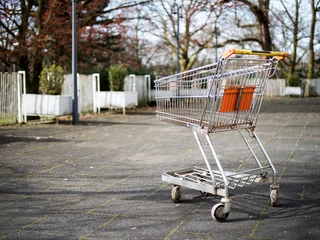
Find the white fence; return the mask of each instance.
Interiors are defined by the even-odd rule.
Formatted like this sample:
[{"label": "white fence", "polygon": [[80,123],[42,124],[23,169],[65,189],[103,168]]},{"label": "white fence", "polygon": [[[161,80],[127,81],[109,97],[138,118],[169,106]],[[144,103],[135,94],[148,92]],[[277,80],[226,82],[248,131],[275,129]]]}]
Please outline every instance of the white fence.
[{"label": "white fence", "polygon": [[[72,114],[72,98],[73,92],[72,75],[66,75],[62,96],[43,95],[33,94],[26,94],[25,89],[25,73],[21,71],[17,73],[0,73],[0,124],[7,124],[19,122],[26,122],[28,115],[51,115],[58,116],[68,114]],[[99,84],[100,83],[99,74],[91,75],[78,75],[78,105],[79,113],[92,112],[100,112],[100,108],[122,108],[125,114],[125,108],[129,108],[137,106],[138,104],[143,105],[154,101],[155,91],[151,89],[151,81],[149,75],[143,76],[139,76],[131,75],[126,78],[125,89],[129,92],[101,92]],[[306,97],[311,96],[320,96],[320,79],[305,80],[302,87],[285,87],[285,79],[269,79],[265,94],[266,97],[282,97],[288,95],[297,95]]]},{"label": "white fence", "polygon": [[[96,74],[88,75],[79,74],[77,75],[78,97],[78,109],[79,113],[92,112],[93,110],[94,93],[93,89],[95,88],[94,81],[95,81],[95,77],[100,74]],[[64,76],[64,82],[62,94],[64,96],[73,96],[73,81],[72,74],[69,74]]]},{"label": "white fence", "polygon": [[[265,92],[265,97],[282,97],[287,96],[294,95],[302,97],[313,97],[320,96],[320,79],[313,79],[309,80],[309,79],[303,81],[303,84],[304,83],[302,87],[286,87],[285,84],[285,79],[270,79],[267,84],[267,86]],[[155,101],[155,90],[151,90],[150,97],[151,101]]]},{"label": "white fence", "polygon": [[6,124],[13,123],[17,121],[17,113],[18,109],[17,102],[18,93],[17,88],[18,81],[17,80],[17,73],[12,74],[6,73],[0,73],[0,116],[0,120],[2,124]]},{"label": "white fence", "polygon": [[23,70],[18,72],[10,73],[0,73],[0,124],[10,124],[20,122],[22,122],[22,98],[21,100],[23,86],[25,90],[25,86],[23,83],[23,78],[25,77],[25,73]]},{"label": "white fence", "polygon": [[[138,92],[131,89],[125,84],[124,91],[100,91],[100,78],[99,74],[94,74],[93,76],[93,80],[92,84],[93,88],[92,90],[93,96],[93,112],[97,112],[100,113],[101,109],[101,108],[118,109],[120,109],[119,108],[123,110],[123,114],[125,114],[126,107],[127,108],[134,108],[139,105],[138,104]],[[135,80],[134,83],[135,85]]]},{"label": "white fence", "polygon": [[[125,115],[125,109],[137,106],[138,101],[137,92],[100,92],[100,79],[99,74],[83,75],[77,74],[77,83],[78,89],[77,93],[78,101],[78,109],[79,113],[96,112],[100,112],[100,108],[121,108]],[[41,116],[45,115],[54,116],[68,115],[73,113],[73,79],[71,74],[65,76],[62,95],[51,95],[29,94],[24,94],[23,99],[23,114],[30,116],[34,115]]]},{"label": "white fence", "polygon": [[149,75],[139,76],[132,74],[131,74],[125,78],[124,90],[126,91],[133,92],[137,92],[138,96],[138,105],[141,106],[145,106],[149,104],[152,100],[151,95],[151,76]]},{"label": "white fence", "polygon": [[[66,75],[65,78],[62,95],[26,94],[25,87],[26,82],[25,77],[25,73],[22,71],[18,73],[0,73],[0,124],[8,124],[26,122],[27,120],[27,116],[55,116],[68,115],[73,113],[73,82],[72,75]],[[137,92],[100,92],[100,83],[99,74],[87,75],[79,75],[78,73],[77,78],[78,93],[77,91],[79,113],[94,112],[100,112],[100,108],[122,108],[125,115],[125,108],[129,108],[136,107],[138,103],[138,97]]]},{"label": "white fence", "polygon": [[303,81],[304,83],[304,95],[305,97],[309,97],[320,96],[320,79],[307,79]]},{"label": "white fence", "polygon": [[285,88],[286,90],[285,83],[285,79],[269,79],[267,83],[267,86],[265,92],[265,97],[281,97],[285,96]]},{"label": "white fence", "polygon": [[308,79],[302,80],[302,84],[303,83],[301,87],[286,87],[285,84],[285,79],[269,79],[265,94],[266,97],[281,97],[291,95],[295,95],[303,97],[315,97],[320,96],[320,79]]}]

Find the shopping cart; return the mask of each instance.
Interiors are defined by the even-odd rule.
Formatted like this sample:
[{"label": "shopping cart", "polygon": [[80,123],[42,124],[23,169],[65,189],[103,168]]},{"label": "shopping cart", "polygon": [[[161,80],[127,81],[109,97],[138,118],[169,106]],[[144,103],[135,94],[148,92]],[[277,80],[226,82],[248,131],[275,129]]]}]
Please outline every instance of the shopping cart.
[{"label": "shopping cart", "polygon": [[[272,182],[270,186],[270,200],[272,206],[277,206],[279,186],[276,182],[276,170],[261,142],[254,130],[257,122],[262,101],[268,79],[275,73],[278,61],[288,56],[285,52],[260,51],[229,49],[221,55],[218,62],[155,80],[157,111],[157,116],[160,120],[186,127],[191,128],[205,163],[205,167],[199,167],[195,166],[187,169],[162,173],[162,180],[173,184],[174,186],[171,192],[171,197],[174,202],[178,202],[181,197],[181,186],[197,190],[203,193],[210,193],[214,195],[222,196],[221,202],[214,205],[211,211],[212,217],[218,221],[226,220],[231,209],[231,200],[228,190],[266,180],[267,172],[271,169],[273,173]],[[255,167],[241,172],[233,172],[225,171],[215,151],[209,134],[237,129],[255,162]],[[255,140],[256,144],[267,161],[267,166],[259,159],[245,133]],[[213,164],[209,164],[208,153],[204,149],[198,134],[203,134],[214,160]]]}]

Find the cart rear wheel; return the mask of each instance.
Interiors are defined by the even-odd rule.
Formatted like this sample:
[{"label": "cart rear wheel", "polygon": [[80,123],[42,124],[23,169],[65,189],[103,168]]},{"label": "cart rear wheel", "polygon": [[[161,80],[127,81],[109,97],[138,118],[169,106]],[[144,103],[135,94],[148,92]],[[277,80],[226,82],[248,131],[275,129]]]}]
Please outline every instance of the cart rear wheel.
[{"label": "cart rear wheel", "polygon": [[270,192],[270,196],[271,206],[276,207],[278,202],[278,190],[276,189],[272,189]]},{"label": "cart rear wheel", "polygon": [[181,187],[179,186],[174,186],[171,192],[171,199],[174,200],[172,201],[176,203],[180,201],[181,195]]},{"label": "cart rear wheel", "polygon": [[219,222],[225,221],[229,215],[229,212],[225,213],[223,213],[224,203],[217,203],[219,204],[215,204],[211,211],[211,214],[213,218],[214,219]]}]

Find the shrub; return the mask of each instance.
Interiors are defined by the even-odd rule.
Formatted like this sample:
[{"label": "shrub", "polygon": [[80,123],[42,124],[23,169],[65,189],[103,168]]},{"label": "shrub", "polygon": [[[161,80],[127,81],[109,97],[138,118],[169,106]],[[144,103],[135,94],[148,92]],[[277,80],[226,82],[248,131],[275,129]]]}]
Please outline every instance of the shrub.
[{"label": "shrub", "polygon": [[128,73],[126,68],[122,65],[112,65],[109,70],[109,89],[112,91],[123,91],[124,89],[124,80]]},{"label": "shrub", "polygon": [[62,88],[64,80],[64,74],[63,70],[61,66],[56,66],[54,62],[49,68],[43,67],[43,69],[40,75],[40,90],[42,94],[53,95],[60,95],[62,92]]},{"label": "shrub", "polygon": [[288,80],[288,86],[294,86],[292,87],[301,86],[301,80],[299,76],[297,75],[299,74],[292,74],[290,78]]}]

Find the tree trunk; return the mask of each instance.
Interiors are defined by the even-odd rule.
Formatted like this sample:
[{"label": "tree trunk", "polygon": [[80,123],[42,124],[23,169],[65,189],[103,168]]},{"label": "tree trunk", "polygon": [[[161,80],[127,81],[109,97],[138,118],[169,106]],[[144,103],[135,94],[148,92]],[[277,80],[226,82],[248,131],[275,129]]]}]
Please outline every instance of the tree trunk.
[{"label": "tree trunk", "polygon": [[299,23],[299,1],[297,0],[295,0],[295,15],[293,19],[293,49],[291,55],[291,63],[289,67],[287,79],[288,80],[288,84],[289,86],[293,86],[297,85],[296,82],[296,80],[294,74],[297,63],[297,55],[298,41]]},{"label": "tree trunk", "polygon": [[311,9],[312,17],[311,25],[310,30],[309,50],[309,59],[308,68],[307,79],[311,79],[313,78],[314,60],[314,37],[316,21],[316,11],[314,3],[314,0],[310,0]]},{"label": "tree trunk", "polygon": [[269,51],[273,50],[272,47],[272,43],[269,26],[269,0],[259,0],[259,8],[261,9],[261,13],[257,14],[257,15],[259,22],[261,33],[261,38],[262,46],[261,46],[263,50]]},{"label": "tree trunk", "polygon": [[270,0],[258,0],[258,5],[256,5],[253,1],[245,0],[237,0],[242,3],[249,7],[250,11],[254,14],[259,24],[260,36],[259,35],[260,40],[259,43],[262,49],[268,51],[272,50],[272,41],[270,33],[269,24],[269,8]]}]

